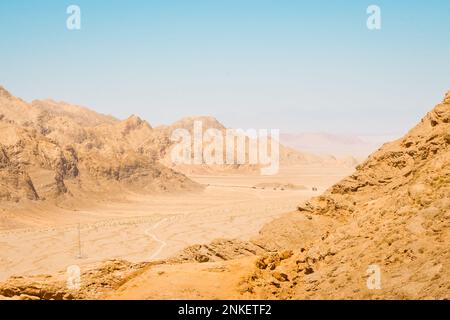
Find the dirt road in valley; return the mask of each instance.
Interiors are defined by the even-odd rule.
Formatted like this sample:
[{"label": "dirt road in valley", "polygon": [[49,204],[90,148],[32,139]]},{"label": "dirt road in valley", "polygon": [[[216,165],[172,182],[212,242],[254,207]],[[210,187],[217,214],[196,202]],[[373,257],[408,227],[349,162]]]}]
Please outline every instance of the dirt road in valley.
[{"label": "dirt road in valley", "polygon": [[[53,273],[75,264],[80,266],[113,258],[120,258],[135,262],[155,260],[169,257],[186,246],[199,243],[206,243],[218,238],[234,238],[245,240],[256,234],[264,224],[284,213],[295,209],[299,202],[319,193],[348,173],[351,169],[312,167],[299,167],[282,170],[278,176],[195,176],[191,178],[207,186],[203,192],[175,195],[128,195],[125,201],[101,203],[94,208],[74,211],[60,208],[49,211],[43,210],[31,212],[9,213],[0,223],[0,282],[13,275],[27,275]],[[288,183],[305,186],[303,190],[285,190],[269,188],[252,188],[260,183]],[[7,226],[21,225],[14,220],[21,221],[33,221],[32,225],[26,228],[12,228]],[[313,185],[319,191],[312,191]]]}]

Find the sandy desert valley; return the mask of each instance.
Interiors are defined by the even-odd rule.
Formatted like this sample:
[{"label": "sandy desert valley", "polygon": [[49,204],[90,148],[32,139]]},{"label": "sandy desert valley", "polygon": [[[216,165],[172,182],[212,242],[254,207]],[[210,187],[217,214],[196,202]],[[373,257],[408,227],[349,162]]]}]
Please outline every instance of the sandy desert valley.
[{"label": "sandy desert valley", "polygon": [[[136,115],[122,121],[78,106],[50,100],[27,102],[0,88],[0,256],[0,296],[4,299],[317,299],[325,298],[364,299],[378,298],[431,299],[449,298],[450,228],[450,93],[414,128],[399,140],[387,143],[359,164],[356,159],[314,155],[280,145],[280,171],[275,175],[263,176],[254,165],[193,166],[173,165],[168,159],[172,146],[169,134],[176,128],[190,128],[193,120],[202,120],[205,127],[226,130],[218,120],[210,117],[185,118],[173,124],[154,128]],[[368,285],[369,271],[374,265],[382,271],[383,287],[373,289]],[[79,267],[80,275],[73,287],[68,282],[68,267]]]},{"label": "sandy desert valley", "polygon": [[[296,210],[299,200],[305,200],[322,191],[351,171],[349,168],[305,167],[291,168],[275,176],[265,177],[257,175],[195,176],[191,178],[205,186],[205,191],[192,193],[144,195],[131,193],[116,201],[101,201],[86,208],[73,210],[69,208],[59,207],[48,209],[44,206],[30,210],[26,209],[2,216],[2,229],[0,233],[2,248],[0,282],[13,275],[32,275],[60,271],[71,265],[82,265],[112,259],[121,259],[137,262],[168,258],[189,245],[208,243],[218,238],[248,240],[257,233],[265,223],[269,222],[283,213]],[[305,185],[305,190],[276,190],[272,187],[252,188],[259,184],[288,184]],[[81,250],[79,246],[78,228],[81,232]],[[319,192],[312,191],[312,186],[318,186]]]}]

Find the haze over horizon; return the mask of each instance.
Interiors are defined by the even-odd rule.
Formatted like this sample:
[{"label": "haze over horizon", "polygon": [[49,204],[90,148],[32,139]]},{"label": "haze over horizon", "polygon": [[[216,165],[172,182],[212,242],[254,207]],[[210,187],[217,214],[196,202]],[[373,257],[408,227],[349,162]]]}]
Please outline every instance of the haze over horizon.
[{"label": "haze over horizon", "polygon": [[[0,34],[4,44],[0,53],[1,84],[14,95],[28,100],[50,98],[84,106],[123,119],[134,113],[149,121],[152,125],[167,124],[190,115],[212,115],[229,127],[251,128],[278,128],[286,132],[325,132],[366,135],[402,134],[412,127],[450,87],[450,43],[448,39],[450,3],[435,1],[419,1],[412,7],[405,1],[376,1],[382,12],[382,30],[370,32],[366,27],[368,2],[318,1],[313,4],[300,1],[283,1],[281,5],[272,1],[228,1],[224,3],[200,1],[186,3],[182,1],[129,1],[126,7],[119,2],[93,1],[44,1],[36,8],[31,0],[0,3]],[[66,7],[72,4],[80,5],[82,15],[82,30],[69,32],[66,27]]]}]

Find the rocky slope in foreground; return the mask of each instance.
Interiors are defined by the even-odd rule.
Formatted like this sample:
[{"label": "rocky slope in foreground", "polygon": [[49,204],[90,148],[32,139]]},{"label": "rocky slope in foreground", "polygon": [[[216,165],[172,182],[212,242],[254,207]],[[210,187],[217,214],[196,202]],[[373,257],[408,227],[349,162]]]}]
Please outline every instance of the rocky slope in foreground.
[{"label": "rocky slope in foreground", "polygon": [[[439,299],[450,298],[450,90],[442,103],[438,105],[414,128],[402,139],[386,144],[357,169],[355,173],[334,186],[323,195],[299,206],[299,212],[290,214],[266,226],[255,241],[272,252],[258,259],[252,275],[243,282],[241,289],[250,296],[296,299],[311,298],[340,298]],[[381,272],[381,288],[370,290],[366,284],[374,279],[371,275],[372,268],[378,268]]]}]

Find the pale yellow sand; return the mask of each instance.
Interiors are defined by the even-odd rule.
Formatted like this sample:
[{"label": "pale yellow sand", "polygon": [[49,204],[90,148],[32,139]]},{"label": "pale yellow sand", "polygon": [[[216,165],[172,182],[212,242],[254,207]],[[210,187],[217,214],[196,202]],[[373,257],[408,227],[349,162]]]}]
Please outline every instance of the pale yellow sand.
[{"label": "pale yellow sand", "polygon": [[[98,203],[97,207],[75,211],[60,209],[49,210],[38,206],[31,212],[15,212],[3,215],[0,224],[0,282],[13,275],[30,275],[51,273],[66,269],[70,265],[83,265],[114,258],[120,258],[135,262],[155,260],[169,257],[189,245],[200,243],[207,243],[217,238],[236,238],[245,240],[256,234],[264,224],[284,213],[295,209],[301,201],[319,194],[342,177],[350,173],[351,169],[303,166],[282,169],[278,176],[192,176],[194,180],[207,186],[203,192],[174,195],[127,195],[126,200],[107,203]],[[261,183],[287,183],[306,186],[306,190],[280,190],[251,188]],[[15,228],[15,226],[23,226],[25,220],[29,228]],[[312,191],[313,185],[319,191]],[[81,241],[79,246],[79,231]]]}]

